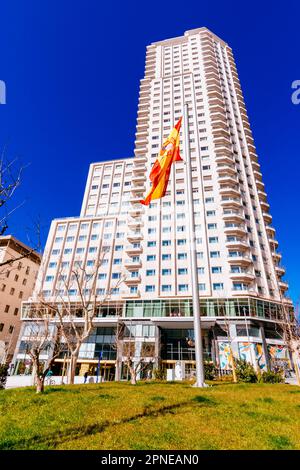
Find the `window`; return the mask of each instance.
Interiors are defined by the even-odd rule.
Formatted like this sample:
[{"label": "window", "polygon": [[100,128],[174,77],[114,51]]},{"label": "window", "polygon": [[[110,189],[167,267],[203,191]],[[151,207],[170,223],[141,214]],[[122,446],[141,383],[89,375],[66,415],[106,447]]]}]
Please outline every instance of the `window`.
[{"label": "window", "polygon": [[213,274],[220,273],[222,272],[222,268],[218,266],[213,267],[212,268],[211,267],[212,271]]},{"label": "window", "polygon": [[216,258],[220,257],[220,252],[218,251],[211,251],[210,253],[210,257],[212,258]]},{"label": "window", "polygon": [[155,274],[155,269],[148,269],[150,270],[146,270],[146,276],[154,276]]},{"label": "window", "polygon": [[14,310],[14,314],[15,316],[18,315],[19,309],[20,308],[15,308]]},{"label": "window", "polygon": [[171,275],[171,269],[162,269],[162,275]]},{"label": "window", "polygon": [[217,227],[217,224],[215,223],[210,223],[207,225],[209,230],[214,229],[218,228]]},{"label": "window", "polygon": [[162,285],[162,292],[170,292],[171,290],[171,285]]},{"label": "window", "polygon": [[4,292],[6,287],[6,284],[2,284],[1,289],[2,292]]},{"label": "window", "polygon": [[147,255],[147,261],[155,261],[156,259],[156,255]]},{"label": "window", "polygon": [[171,258],[171,254],[162,254],[162,260],[170,260]]},{"label": "window", "polygon": [[19,278],[18,274],[17,276],[16,274],[14,280],[17,282]]},{"label": "window", "polygon": [[213,290],[223,290],[224,286],[223,288],[223,283],[213,283]]},{"label": "window", "polygon": [[101,280],[103,280],[107,278],[107,274],[105,273],[101,273],[98,275],[98,279]]},{"label": "window", "polygon": [[15,291],[14,287],[13,289],[12,287],[10,290],[10,295],[13,295]]},{"label": "window", "polygon": [[10,325],[9,328],[9,334],[12,334],[14,330],[14,326],[12,325]]},{"label": "window", "polygon": [[155,247],[156,245],[156,241],[149,241],[147,244],[148,247]]},{"label": "window", "polygon": [[181,292],[188,291],[188,284],[179,284],[178,287],[178,291]]},{"label": "window", "polygon": [[47,275],[49,276],[46,276],[45,280],[46,282],[50,282],[54,280],[54,276],[53,276]]},{"label": "window", "polygon": [[0,323],[0,332],[2,332],[4,327],[4,323]]},{"label": "window", "polygon": [[162,242],[162,246],[170,246],[171,244],[171,240],[163,240]]},{"label": "window", "polygon": [[200,274],[204,274],[205,270],[205,268],[203,267],[198,267],[197,269],[197,273]]},{"label": "window", "polygon": [[177,258],[178,260],[187,259],[187,253],[178,253]]},{"label": "window", "polygon": [[180,246],[187,244],[186,243],[186,239],[178,239],[177,241],[177,245]]},{"label": "window", "polygon": [[19,297],[20,299],[23,298],[23,291],[20,291],[19,293]]},{"label": "window", "polygon": [[218,237],[209,237],[209,243],[217,243],[218,241]]},{"label": "window", "polygon": [[7,313],[8,313],[10,307],[11,306],[7,305],[6,304],[4,312]]},{"label": "window", "polygon": [[198,285],[199,291],[204,291],[206,289],[205,284],[206,283],[199,283]]},{"label": "window", "polygon": [[178,275],[184,275],[188,274],[188,269],[186,268],[178,268]]},{"label": "window", "polygon": [[146,285],[145,290],[145,292],[154,292],[155,290],[155,286],[153,285]]}]

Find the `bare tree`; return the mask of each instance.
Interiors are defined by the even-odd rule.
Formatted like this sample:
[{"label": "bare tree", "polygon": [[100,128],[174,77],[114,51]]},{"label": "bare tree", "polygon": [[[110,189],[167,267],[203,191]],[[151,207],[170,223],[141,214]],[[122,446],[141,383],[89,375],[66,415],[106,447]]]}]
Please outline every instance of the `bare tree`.
[{"label": "bare tree", "polygon": [[[63,340],[68,348],[70,356],[70,362],[68,370],[68,383],[73,385],[80,350],[81,346],[90,334],[94,326],[94,321],[103,304],[109,300],[111,292],[107,292],[100,300],[96,287],[99,270],[103,262],[103,258],[97,262],[93,269],[89,270],[78,264],[67,275],[61,270],[59,274],[60,283],[55,291],[55,296],[49,299],[41,292],[39,295],[39,300],[42,305],[48,307],[54,312],[54,316],[60,327]],[[115,289],[122,282],[121,278],[114,287]],[[73,300],[76,295],[76,301]]]},{"label": "bare tree", "polygon": [[136,344],[134,336],[132,333],[132,328],[133,326],[131,322],[128,326],[124,321],[119,320],[117,326],[115,336],[115,347],[117,351],[116,372],[117,376],[116,380],[120,380],[120,370],[122,361],[126,366],[130,376],[130,381],[132,385],[136,385],[138,375],[147,369],[148,369],[149,365],[154,363],[153,357],[155,348],[154,343],[143,342],[141,345],[141,349],[137,355],[136,352]]},{"label": "bare tree", "polygon": [[282,296],[281,297],[281,302],[282,310],[281,308],[282,318],[280,324],[280,331],[282,338],[288,349],[291,355],[295,371],[296,378],[298,387],[300,384],[300,327],[299,318],[297,314],[299,312],[291,312],[288,307]]},{"label": "bare tree", "polygon": [[275,329],[284,342],[287,348],[291,355],[296,377],[297,385],[300,386],[300,325],[299,312],[297,308],[296,311],[292,311],[288,306],[287,300],[282,293],[279,284],[279,282],[276,278],[276,281],[271,281],[273,286],[277,287],[279,294],[280,298],[281,312],[279,322],[279,328]]},{"label": "bare tree", "polygon": [[[41,394],[44,390],[44,385],[47,374],[51,369],[55,361],[61,352],[63,346],[61,340],[61,328],[52,322],[53,312],[51,309],[41,306],[37,308],[39,318],[34,321],[25,326],[25,333],[28,337],[26,343],[25,354],[30,357],[32,364],[32,371],[34,378],[34,382],[36,386],[36,392]],[[46,362],[40,358],[44,353],[47,357]]]},{"label": "bare tree", "polygon": [[9,161],[5,158],[5,154],[6,148],[4,148],[0,157],[0,236],[4,235],[8,228],[8,220],[11,214],[19,207],[24,203],[22,203],[19,205],[9,209],[9,202],[13,197],[18,187],[20,186],[22,173],[24,168],[17,166],[17,158]]}]

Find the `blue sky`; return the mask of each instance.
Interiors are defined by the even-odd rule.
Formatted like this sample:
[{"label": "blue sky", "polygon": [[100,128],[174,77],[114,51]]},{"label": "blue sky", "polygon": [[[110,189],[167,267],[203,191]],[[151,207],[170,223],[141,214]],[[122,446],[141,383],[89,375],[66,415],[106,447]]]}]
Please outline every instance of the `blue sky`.
[{"label": "blue sky", "polygon": [[274,2],[253,1],[247,5],[239,1],[209,2],[188,0],[180,1],[147,1],[53,0],[11,0],[1,6],[0,29],[1,58],[0,63],[0,79],[5,81],[7,88],[7,105],[0,105],[0,146],[8,144],[9,157],[19,156],[21,163],[28,164],[17,199],[26,203],[11,219],[10,232],[25,242],[33,220],[40,216],[43,223],[43,240],[45,240],[52,218],[79,215],[89,162],[131,156],[133,152],[139,81],[143,75],[146,44],[183,34],[185,30],[206,26],[229,43],[233,49],[258,153],[284,266],[288,269],[286,279],[291,283],[290,294],[296,301],[300,295],[299,280],[300,251],[298,244],[300,226],[299,209],[299,149],[300,105],[291,104],[292,82],[300,79],[299,52],[299,2],[286,2],[280,6]]}]

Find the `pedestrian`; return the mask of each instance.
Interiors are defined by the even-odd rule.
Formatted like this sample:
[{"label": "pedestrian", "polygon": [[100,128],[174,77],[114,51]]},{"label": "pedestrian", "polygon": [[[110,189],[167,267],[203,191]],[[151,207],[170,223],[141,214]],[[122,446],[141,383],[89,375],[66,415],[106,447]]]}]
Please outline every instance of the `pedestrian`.
[{"label": "pedestrian", "polygon": [[88,374],[87,370],[84,374],[84,384],[87,382]]}]

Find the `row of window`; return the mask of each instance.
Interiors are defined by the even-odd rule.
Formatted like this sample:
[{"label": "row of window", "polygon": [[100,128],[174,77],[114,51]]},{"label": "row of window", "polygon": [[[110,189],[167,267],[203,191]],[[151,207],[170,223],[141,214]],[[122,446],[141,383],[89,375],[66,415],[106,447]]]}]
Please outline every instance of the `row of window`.
[{"label": "row of window", "polygon": [[[116,295],[120,295],[120,288],[113,288],[108,291],[103,288],[97,288],[96,291],[96,295],[109,295],[107,294]],[[66,291],[64,290],[58,290],[56,294],[63,296],[77,296],[78,294],[77,289],[70,289]],[[232,283],[232,289],[237,291],[244,290],[248,290],[249,286],[244,283]],[[178,292],[189,292],[190,288],[189,284],[178,284]],[[224,283],[213,283],[212,287],[214,291],[224,290]],[[168,284],[163,284],[161,287],[161,292],[171,292],[173,289],[172,285]],[[144,291],[148,293],[156,291],[156,285],[146,285]],[[205,291],[207,287],[205,283],[199,283],[198,285],[199,291]],[[133,294],[138,292],[138,286],[132,286],[129,291],[129,292]],[[43,295],[47,297],[51,295],[51,290],[44,290]],[[88,295],[91,291],[88,289],[83,289],[83,295]]]}]

